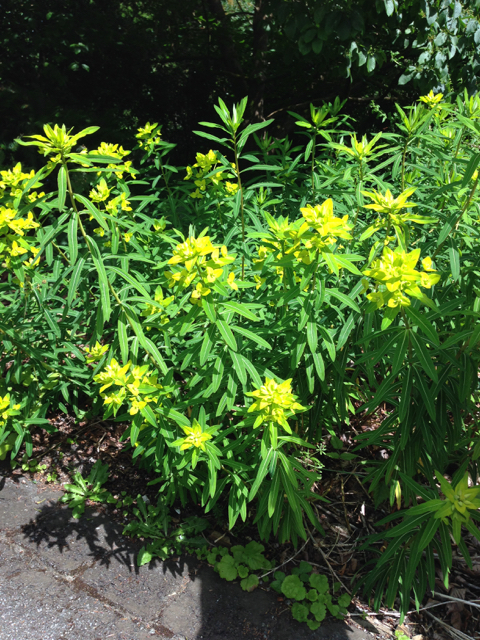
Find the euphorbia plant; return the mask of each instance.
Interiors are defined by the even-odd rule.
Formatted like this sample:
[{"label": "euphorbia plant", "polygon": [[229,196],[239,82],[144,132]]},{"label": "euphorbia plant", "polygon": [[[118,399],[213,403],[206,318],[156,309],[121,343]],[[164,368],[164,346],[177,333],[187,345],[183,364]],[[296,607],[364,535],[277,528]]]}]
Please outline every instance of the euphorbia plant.
[{"label": "euphorbia plant", "polygon": [[[477,285],[478,258],[478,126],[469,100],[448,107],[438,102],[401,111],[396,133],[370,136],[352,135],[350,147],[332,127],[315,147],[315,161],[288,140],[261,142],[260,154],[245,150],[248,138],[269,123],[244,126],[244,101],[230,110],[220,101],[217,111],[222,123],[201,123],[209,146],[196,155],[197,166],[177,173],[166,158],[171,146],[162,139],[158,124],[147,124],[137,135],[139,158],[114,144],[103,143],[93,151],[73,152],[93,127],[74,135],[64,127],[46,127],[44,135],[23,143],[37,145],[49,163],[33,176],[17,166],[2,187],[4,274],[2,281],[3,395],[22,396],[22,412],[45,421],[49,406],[84,417],[104,410],[106,416],[128,424],[124,437],[129,438],[134,458],[153,473],[165,505],[191,500],[209,510],[224,505],[230,528],[251,514],[263,539],[274,533],[281,541],[305,539],[311,526],[319,528],[315,507],[317,472],[302,463],[301,451],[316,446],[325,435],[338,437],[355,412],[372,413],[384,404],[389,410],[376,429],[358,433],[356,456],[371,444],[386,450],[385,460],[367,460],[367,486],[378,502],[417,505],[425,488],[436,486],[435,473],[453,465],[475,478],[479,439],[476,420],[480,295]],[[415,522],[407,520],[404,537],[383,556],[382,565],[404,576]],[[370,587],[391,597],[394,589],[373,571]],[[34,194],[48,173],[57,178],[56,191]],[[433,533],[432,546],[456,526],[450,517]],[[410,573],[419,565],[418,599],[426,589],[421,566],[411,554]],[[83,195],[75,190],[75,172],[91,183]],[[25,421],[15,454],[29,430]]]}]

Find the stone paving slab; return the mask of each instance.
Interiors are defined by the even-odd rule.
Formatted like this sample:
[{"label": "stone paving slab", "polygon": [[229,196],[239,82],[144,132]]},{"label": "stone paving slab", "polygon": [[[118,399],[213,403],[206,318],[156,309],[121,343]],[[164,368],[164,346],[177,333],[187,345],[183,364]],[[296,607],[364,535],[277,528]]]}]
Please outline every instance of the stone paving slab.
[{"label": "stone paving slab", "polygon": [[122,527],[101,513],[87,509],[83,517],[76,521],[67,507],[57,502],[62,493],[29,481],[15,483],[0,476],[0,640],[142,640],[153,637],[169,640],[371,640],[374,635],[344,623],[325,624],[314,632],[293,620],[287,608],[274,594],[259,589],[253,593],[245,593],[238,584],[224,582],[209,566],[199,565],[193,558],[181,558],[176,561],[154,562],[139,568],[134,562],[139,545],[122,536]]}]

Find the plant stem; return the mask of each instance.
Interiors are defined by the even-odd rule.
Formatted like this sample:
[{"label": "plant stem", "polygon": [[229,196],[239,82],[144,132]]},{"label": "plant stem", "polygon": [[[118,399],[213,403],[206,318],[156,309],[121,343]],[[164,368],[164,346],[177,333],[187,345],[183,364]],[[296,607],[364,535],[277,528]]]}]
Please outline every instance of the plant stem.
[{"label": "plant stem", "polygon": [[233,142],[235,165],[235,170],[237,177],[241,200],[240,203],[241,219],[243,252],[242,250],[242,280],[244,280],[245,270],[245,259],[244,255],[245,249],[245,232],[244,209],[244,199],[243,188],[240,174],[238,152],[237,147],[236,132],[233,132]]},{"label": "plant stem", "polygon": [[465,212],[467,211],[472,199],[477,187],[478,182],[480,177],[480,172],[473,185],[468,198],[452,228],[443,241],[439,244],[432,257],[433,260],[438,253],[440,249],[449,237],[453,230],[453,229],[457,230],[457,228]]},{"label": "plant stem", "polygon": [[311,170],[311,174],[312,194],[313,204],[315,204],[315,188],[314,175],[315,159],[316,137],[317,134],[315,130],[313,141],[312,151]]}]

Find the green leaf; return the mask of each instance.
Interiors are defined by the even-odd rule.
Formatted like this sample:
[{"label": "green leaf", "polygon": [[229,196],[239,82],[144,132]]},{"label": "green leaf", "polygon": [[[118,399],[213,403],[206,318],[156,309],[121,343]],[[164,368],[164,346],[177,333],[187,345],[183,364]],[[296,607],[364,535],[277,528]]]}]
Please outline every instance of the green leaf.
[{"label": "green leaf", "polygon": [[126,326],[127,322],[125,313],[122,311],[119,316],[118,321],[118,336],[120,348],[122,359],[123,364],[126,365],[128,361],[128,352],[129,350],[128,345],[128,341],[127,328]]},{"label": "green leaf", "polygon": [[438,382],[438,376],[434,364],[426,347],[422,339],[415,333],[411,331],[411,339],[414,350],[424,370],[435,383]]},{"label": "green leaf", "polygon": [[222,578],[228,581],[232,581],[236,579],[238,574],[237,570],[235,566],[235,561],[233,557],[226,553],[217,564],[215,568],[219,573]]},{"label": "green leaf", "polygon": [[270,350],[272,349],[271,345],[265,340],[259,336],[255,333],[241,326],[236,325],[232,325],[231,329],[236,332],[246,337],[255,342],[259,345],[264,347]]},{"label": "green leaf", "polygon": [[90,214],[91,214],[101,227],[107,231],[109,231],[108,225],[105,219],[105,215],[87,198],[81,195],[76,193],[74,196],[76,200],[82,203]]},{"label": "green leaf", "polygon": [[66,171],[65,166],[62,165],[59,170],[57,178],[58,186],[58,208],[60,212],[64,209],[65,205],[67,186]]},{"label": "green leaf", "polygon": [[411,307],[406,306],[405,310],[408,316],[412,321],[414,325],[420,328],[423,332],[435,345],[440,346],[439,338],[437,332],[432,324],[424,314]]},{"label": "green leaf", "polygon": [[247,384],[247,377],[243,359],[240,354],[238,354],[231,350],[229,350],[229,354],[232,360],[234,370],[239,378],[241,384],[244,386]]},{"label": "green leaf", "polygon": [[249,319],[254,321],[258,321],[261,319],[255,314],[244,304],[232,301],[227,301],[229,302],[224,302],[220,304],[221,308],[225,309],[228,311],[232,311]]},{"label": "green leaf", "polygon": [[68,239],[69,253],[70,265],[74,266],[76,262],[78,253],[78,242],[77,238],[78,234],[78,216],[76,212],[72,212],[72,215],[68,224]]},{"label": "green leaf", "polygon": [[107,265],[106,270],[113,272],[120,276],[135,288],[141,294],[146,298],[145,302],[150,301],[150,295],[143,285],[137,281],[134,277],[124,270],[113,266]]},{"label": "green leaf", "polygon": [[455,240],[451,237],[447,239],[448,247],[448,254],[449,258],[452,277],[454,281],[458,281],[460,277],[460,254]]},{"label": "green leaf", "polygon": [[147,551],[147,549],[144,545],[139,551],[137,555],[137,566],[142,566],[149,563],[152,559],[153,558],[153,554],[149,551]]},{"label": "green leaf", "polygon": [[215,325],[211,325],[205,332],[200,353],[200,362],[201,366],[203,366],[213,351],[215,344],[214,338],[216,330]]},{"label": "green leaf", "polygon": [[312,354],[316,353],[318,344],[317,325],[315,322],[310,322],[310,320],[307,324],[307,341]]},{"label": "green leaf", "polygon": [[227,346],[234,351],[237,351],[238,347],[237,348],[237,343],[230,327],[225,320],[217,319],[216,324],[223,339]]},{"label": "green leaf", "polygon": [[80,258],[74,269],[70,282],[68,290],[67,302],[70,307],[77,293],[81,276],[82,269],[85,263],[85,258]]},{"label": "green leaf", "polygon": [[306,590],[298,575],[290,575],[285,578],[282,584],[281,588],[284,595],[288,598],[295,599],[299,601],[304,600],[306,596]]},{"label": "green leaf", "polygon": [[360,309],[356,302],[352,298],[336,289],[330,288],[326,292],[330,295],[336,298],[341,301],[343,305],[347,306],[360,313]]},{"label": "green leaf", "polygon": [[257,588],[259,584],[259,580],[258,576],[254,574],[250,574],[248,577],[241,580],[240,585],[243,590],[246,591],[250,592]]},{"label": "green leaf", "polygon": [[103,317],[105,322],[108,322],[111,313],[110,298],[109,284],[103,260],[98,247],[95,241],[91,237],[87,236],[87,241],[90,248],[93,261],[98,274],[101,301]]}]

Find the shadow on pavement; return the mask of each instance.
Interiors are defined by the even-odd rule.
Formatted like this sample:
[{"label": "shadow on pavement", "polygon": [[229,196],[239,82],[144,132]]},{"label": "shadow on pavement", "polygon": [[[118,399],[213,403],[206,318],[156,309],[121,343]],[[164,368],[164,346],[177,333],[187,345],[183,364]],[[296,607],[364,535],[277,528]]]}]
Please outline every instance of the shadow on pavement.
[{"label": "shadow on pavement", "polygon": [[[210,567],[200,564],[193,558],[183,557],[165,562],[156,561],[138,568],[134,559],[142,542],[135,542],[122,535],[122,525],[113,521],[104,513],[90,509],[78,520],[73,519],[69,508],[57,502],[62,493],[43,492],[33,484],[16,484],[3,480],[3,489],[0,483],[0,544],[3,538],[12,551],[22,549],[25,571],[49,571],[56,584],[79,600],[79,620],[89,601],[117,614],[119,622],[127,620],[137,628],[133,635],[131,630],[123,632],[117,624],[115,634],[107,636],[124,640],[139,640],[148,637],[183,640],[363,640],[374,636],[341,622],[325,623],[315,633],[292,619],[287,604],[274,593],[258,589],[252,593],[243,592],[239,585],[222,580]],[[99,634],[90,636],[78,629],[70,635],[64,631],[61,637],[69,640],[80,637],[84,640],[96,640]],[[0,577],[8,578],[8,557],[0,571]],[[17,560],[10,575],[21,575]],[[44,569],[36,568],[39,562]]]}]

